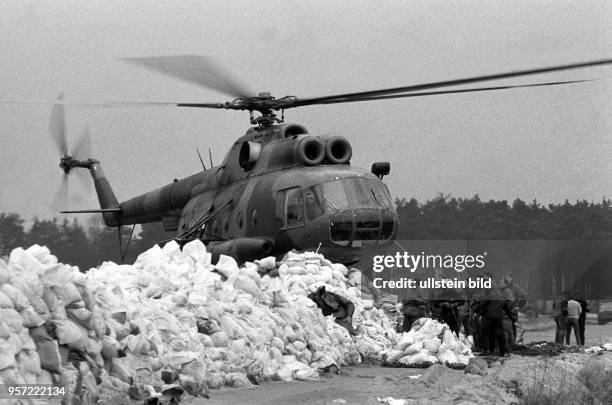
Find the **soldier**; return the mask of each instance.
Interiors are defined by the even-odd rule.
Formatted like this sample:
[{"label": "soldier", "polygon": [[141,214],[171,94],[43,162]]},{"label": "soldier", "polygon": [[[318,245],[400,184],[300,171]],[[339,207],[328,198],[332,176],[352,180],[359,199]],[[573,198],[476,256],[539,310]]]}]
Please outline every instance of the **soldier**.
[{"label": "soldier", "polygon": [[482,313],[484,317],[484,328],[488,338],[488,351],[492,355],[495,349],[495,342],[498,341],[500,356],[509,356],[506,352],[507,347],[503,329],[503,319],[506,314],[513,322],[516,322],[515,315],[512,310],[512,304],[510,300],[504,300],[501,291],[497,286],[493,286],[487,295],[486,300],[481,308]]},{"label": "soldier", "polygon": [[[586,313],[590,311],[588,303],[584,298],[579,298],[575,300],[581,305],[581,311],[579,319],[579,332],[581,345],[584,346],[585,344],[585,331],[586,317]],[[577,294],[576,297],[581,297],[581,294]]]},{"label": "soldier", "polygon": [[421,288],[418,287],[420,282],[419,278],[415,278],[416,288],[407,290],[407,296],[402,301],[402,311],[403,317],[402,332],[408,332],[411,328],[412,324],[418,319],[427,316],[427,302],[424,294]]},{"label": "soldier", "polygon": [[[473,334],[474,346],[481,351],[487,352],[488,348],[488,337],[485,332],[484,325],[484,309],[486,302],[486,297],[489,291],[482,289],[477,289],[472,294],[470,306],[471,306],[472,320],[471,327]],[[486,274],[476,276],[479,279],[492,279],[493,275],[488,271]]]},{"label": "soldier", "polygon": [[433,306],[440,309],[440,320],[448,325],[452,332],[454,332],[458,337],[460,330],[458,307],[464,304],[465,302],[460,293],[455,289],[449,289],[441,291]]},{"label": "soldier", "polygon": [[555,339],[555,343],[563,344],[564,343],[567,325],[567,314],[568,316],[567,307],[567,301],[566,296],[562,298],[557,298],[553,303],[553,311],[556,328]]},{"label": "soldier", "polygon": [[340,295],[332,292],[326,291],[325,286],[320,286],[317,290],[309,294],[308,298],[315,302],[322,311],[324,316],[334,315],[336,322],[348,330],[350,334],[354,334],[354,330],[352,326],[352,317],[355,310],[354,304],[351,301]]},{"label": "soldier", "polygon": [[[511,300],[512,310],[514,315],[514,319],[518,320],[518,311],[526,304],[526,295],[520,287],[513,282],[512,274],[507,274],[502,281],[501,286],[502,298]],[[515,343],[515,339],[517,335],[517,321],[511,322],[509,317],[506,317],[505,324],[506,331],[505,333],[512,347]]]}]

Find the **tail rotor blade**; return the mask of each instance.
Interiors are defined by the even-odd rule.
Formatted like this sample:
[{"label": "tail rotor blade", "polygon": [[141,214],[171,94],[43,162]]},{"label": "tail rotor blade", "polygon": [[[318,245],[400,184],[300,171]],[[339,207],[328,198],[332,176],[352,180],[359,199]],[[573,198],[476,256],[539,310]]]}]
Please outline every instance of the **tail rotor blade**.
[{"label": "tail rotor blade", "polygon": [[86,126],[83,130],[79,140],[75,147],[73,148],[71,156],[77,159],[87,159],[91,157],[91,138],[88,126]]},{"label": "tail rotor blade", "polygon": [[68,154],[67,144],[65,122],[65,113],[64,106],[61,102],[63,101],[63,93],[59,95],[58,100],[60,103],[55,104],[52,109],[50,121],[49,126],[49,130],[52,140],[54,141],[59,152],[62,156]]},{"label": "tail rotor blade", "polygon": [[81,184],[85,190],[90,191],[92,190],[92,180],[87,170],[76,170],[71,173],[74,173]]},{"label": "tail rotor blade", "polygon": [[68,175],[64,174],[53,199],[51,205],[52,209],[57,212],[68,209],[69,194],[69,190]]}]

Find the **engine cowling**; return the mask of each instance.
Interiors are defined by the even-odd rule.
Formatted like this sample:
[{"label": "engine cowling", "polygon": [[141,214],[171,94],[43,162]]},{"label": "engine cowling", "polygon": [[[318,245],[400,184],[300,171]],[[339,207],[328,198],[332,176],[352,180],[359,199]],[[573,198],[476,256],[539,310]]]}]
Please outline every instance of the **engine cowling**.
[{"label": "engine cowling", "polygon": [[271,238],[257,237],[250,238],[246,237],[244,238],[239,238],[222,242],[214,246],[211,251],[213,263],[218,261],[219,257],[221,254],[233,257],[235,259],[240,263],[263,258],[271,255],[274,249],[274,242]]}]

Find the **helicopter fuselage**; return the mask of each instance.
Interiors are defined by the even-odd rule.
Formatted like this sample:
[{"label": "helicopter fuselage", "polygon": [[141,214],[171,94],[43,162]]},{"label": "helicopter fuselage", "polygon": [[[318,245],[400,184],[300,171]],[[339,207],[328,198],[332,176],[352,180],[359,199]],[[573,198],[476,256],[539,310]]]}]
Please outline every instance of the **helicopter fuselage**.
[{"label": "helicopter fuselage", "polygon": [[359,260],[361,247],[391,241],[397,232],[398,220],[387,188],[377,176],[368,171],[350,166],[351,148],[349,142],[340,137],[321,138],[308,135],[306,128],[298,125],[275,125],[259,128],[252,128],[232,145],[222,164],[115,205],[110,185],[98,187],[98,183],[105,181],[98,164],[90,167],[102,209],[119,208],[118,212],[103,212],[106,225],[115,226],[162,221],[166,230],[177,231],[177,241],[183,242],[197,238],[218,247],[220,253],[229,253],[241,260],[250,260],[265,254],[280,255],[292,249],[304,250],[308,249],[317,250],[337,262],[350,263]]}]

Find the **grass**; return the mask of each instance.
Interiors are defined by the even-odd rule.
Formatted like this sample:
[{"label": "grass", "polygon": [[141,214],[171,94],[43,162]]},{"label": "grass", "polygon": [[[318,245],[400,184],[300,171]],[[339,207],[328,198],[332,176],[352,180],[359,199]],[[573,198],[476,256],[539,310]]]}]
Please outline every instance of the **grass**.
[{"label": "grass", "polygon": [[560,362],[550,359],[546,359],[536,365],[531,371],[529,384],[519,394],[522,405],[573,405],[577,404],[594,405],[612,404],[612,369],[607,370],[602,362],[595,360],[586,364],[575,374],[563,366]]}]

